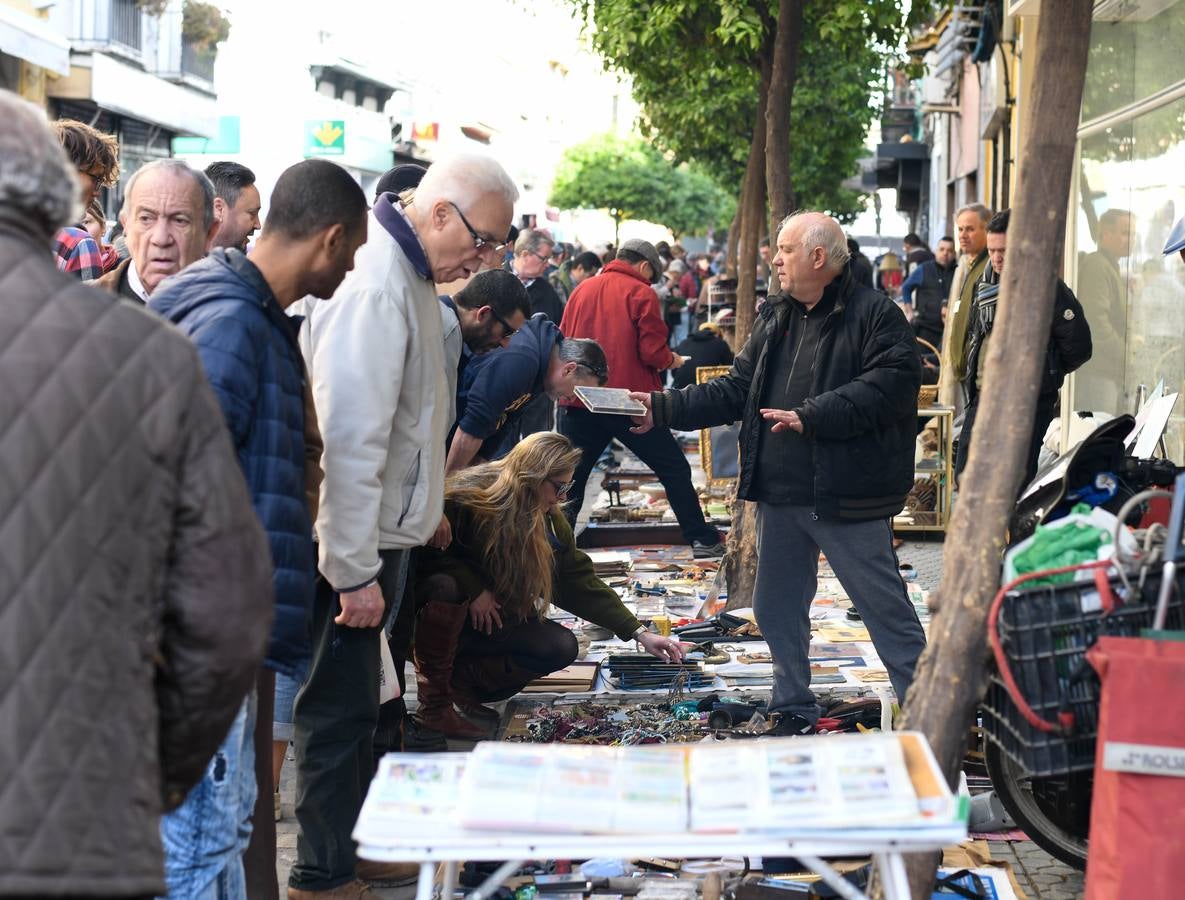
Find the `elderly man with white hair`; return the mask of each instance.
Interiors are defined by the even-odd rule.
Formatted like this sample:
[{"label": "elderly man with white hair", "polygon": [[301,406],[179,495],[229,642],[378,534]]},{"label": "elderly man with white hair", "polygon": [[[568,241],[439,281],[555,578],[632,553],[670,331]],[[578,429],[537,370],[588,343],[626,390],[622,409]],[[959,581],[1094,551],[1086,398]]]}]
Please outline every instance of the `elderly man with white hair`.
[{"label": "elderly man with white hair", "polygon": [[94,281],[94,285],[138,303],[146,304],[152,293],[163,280],[204,257],[209,251],[219,226],[214,210],[215,190],[207,175],[178,159],[163,159],[148,163],[133,173],[127,183],[119,219],[124,228],[129,257],[112,270]]},{"label": "elderly man with white hair", "polygon": [[771,710],[780,715],[773,731],[779,734],[812,733],[820,713],[810,686],[808,608],[815,594],[819,551],[824,554],[864,621],[899,698],[903,702],[926,639],[898,572],[889,519],[901,509],[912,485],[916,404],[922,368],[912,330],[900,309],[885,296],[855,282],[850,271],[846,238],[837,221],[817,211],[788,216],[779,229],[774,265],[781,288],[761,308],[751,334],[728,375],[680,390],[633,395],[649,407],[646,417],[637,419],[639,432],[655,425],[687,430],[742,421],[738,498],[757,502],[758,560],[753,604],[759,626],[770,647],[775,671]]},{"label": "elderly man with white hair", "polygon": [[352,270],[330,301],[303,301],[302,347],[310,376],[324,447],[320,505],[315,527],[321,577],[313,605],[314,650],[311,672],[296,701],[294,722],[297,765],[298,854],[289,881],[289,898],[374,896],[360,881],[385,881],[414,875],[415,866],[357,862],[351,835],[372,770],[372,740],[379,714],[380,640],[383,624],[399,609],[411,549],[429,543],[442,548],[451,541],[443,510],[445,444],[452,401],[447,380],[441,314],[435,285],[456,281],[498,264],[509,234],[517,188],[499,164],[488,157],[466,154],[434,162],[408,202],[390,193],[379,197],[370,215],[368,242],[357,252]]}]

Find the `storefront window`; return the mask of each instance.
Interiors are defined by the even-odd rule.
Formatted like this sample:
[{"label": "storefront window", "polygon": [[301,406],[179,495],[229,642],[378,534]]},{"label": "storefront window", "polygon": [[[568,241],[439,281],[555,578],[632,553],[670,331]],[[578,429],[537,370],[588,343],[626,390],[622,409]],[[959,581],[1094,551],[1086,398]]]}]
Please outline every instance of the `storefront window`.
[{"label": "storefront window", "polygon": [[1148,96],[1182,79],[1180,49],[1185,43],[1185,2],[1176,2],[1142,21],[1136,20],[1145,8],[1153,8],[1155,4],[1146,1],[1128,12],[1129,18],[1119,21],[1096,20],[1092,23],[1091,42],[1081,121],[1087,122]]},{"label": "storefront window", "polygon": [[[1075,287],[1091,326],[1094,349],[1092,360],[1075,376],[1074,408],[1113,413],[1134,412],[1141,387],[1149,391],[1163,378],[1167,392],[1185,392],[1185,262],[1178,256],[1163,257],[1161,251],[1174,222],[1185,214],[1185,99],[1181,99],[1082,141],[1078,212],[1075,224],[1077,275]],[[1168,451],[1178,463],[1185,461],[1185,399],[1181,400],[1166,435]]]}]

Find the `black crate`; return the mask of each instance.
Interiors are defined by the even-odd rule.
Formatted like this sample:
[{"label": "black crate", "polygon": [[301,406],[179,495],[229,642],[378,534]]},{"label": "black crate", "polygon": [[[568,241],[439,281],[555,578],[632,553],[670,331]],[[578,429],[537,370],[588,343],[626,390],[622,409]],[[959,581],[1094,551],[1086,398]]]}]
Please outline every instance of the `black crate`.
[{"label": "black crate", "polygon": [[[1043,777],[1093,769],[1094,764],[1100,682],[1084,656],[1100,635],[1135,636],[1152,625],[1161,576],[1149,574],[1142,587],[1132,578],[1130,595],[1117,575],[1110,580],[1119,604],[1113,612],[1104,616],[1094,580],[1008,592],[1000,609],[998,628],[1001,645],[1020,693],[1038,716],[1053,723],[1065,701],[1074,715],[1075,725],[1069,734],[1041,732],[1028,723],[1011,699],[994,665],[982,707],[984,731],[1003,751],[1032,776]],[[1185,620],[1182,598],[1185,575],[1180,574],[1170,603],[1166,628],[1181,629]]]}]

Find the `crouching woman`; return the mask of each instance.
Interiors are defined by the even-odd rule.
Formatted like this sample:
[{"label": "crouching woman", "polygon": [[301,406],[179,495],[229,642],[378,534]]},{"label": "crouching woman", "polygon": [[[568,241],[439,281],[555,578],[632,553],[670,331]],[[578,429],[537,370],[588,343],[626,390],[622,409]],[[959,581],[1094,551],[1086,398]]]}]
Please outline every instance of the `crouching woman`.
[{"label": "crouching woman", "polygon": [[653,656],[668,661],[682,660],[683,650],[678,641],[648,632],[608,586],[595,575],[589,557],[576,547],[573,533],[562,511],[581,452],[563,435],[545,431],[525,437],[504,459],[460,471],[446,482],[445,512],[452,526],[452,542],[445,551],[423,548],[416,564],[415,595],[417,607],[414,654],[418,685],[420,726],[452,737],[478,739],[488,736],[487,728],[499,715],[481,704],[509,698],[536,677],[564,668],[577,658],[577,641],[569,630],[545,617],[550,604],[612,631],[623,639],[636,639]]}]

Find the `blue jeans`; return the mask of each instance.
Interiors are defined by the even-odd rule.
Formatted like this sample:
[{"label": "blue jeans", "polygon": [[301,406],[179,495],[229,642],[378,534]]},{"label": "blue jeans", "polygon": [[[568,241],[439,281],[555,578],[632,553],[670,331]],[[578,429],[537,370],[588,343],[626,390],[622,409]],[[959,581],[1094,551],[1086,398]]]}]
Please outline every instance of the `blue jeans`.
[{"label": "blue jeans", "polygon": [[272,742],[290,742],[293,738],[294,729],[293,727],[295,698],[303,682],[281,673],[276,673],[275,681],[273,723],[272,732]]},{"label": "blue jeans", "polygon": [[245,900],[247,895],[242,857],[250,840],[251,822],[257,791],[254,764],[253,738],[256,715],[257,698],[254,689],[243,702],[226,737],[212,759],[202,780],[191,790],[182,806],[162,818],[161,831],[165,852],[165,874],[169,900]]}]

